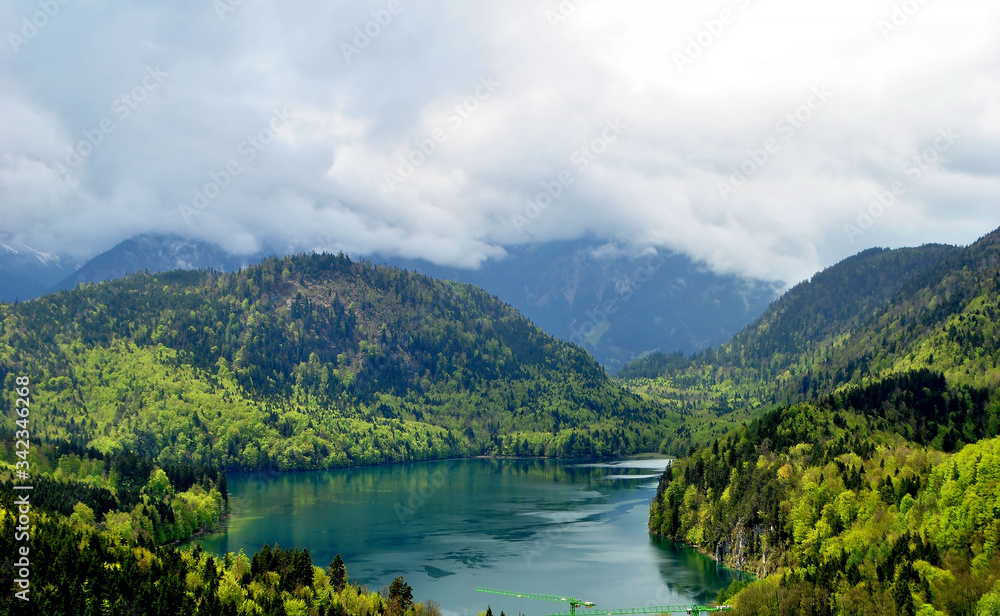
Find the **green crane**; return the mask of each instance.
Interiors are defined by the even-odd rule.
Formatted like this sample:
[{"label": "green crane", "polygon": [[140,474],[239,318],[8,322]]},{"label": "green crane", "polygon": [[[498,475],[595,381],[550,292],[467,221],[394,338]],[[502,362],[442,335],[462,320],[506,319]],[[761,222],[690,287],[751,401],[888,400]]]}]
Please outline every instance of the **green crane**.
[{"label": "green crane", "polygon": [[[686,614],[695,614],[728,611],[733,609],[727,605],[710,607],[708,606],[688,605],[678,606],[657,606],[609,610],[600,610],[594,613],[594,616],[611,616],[645,614],[677,613]],[[569,603],[570,611],[549,614],[549,616],[576,616],[576,608],[580,607],[591,608],[595,607],[596,603],[564,596],[500,590],[477,587],[475,591],[522,598]]]},{"label": "green crane", "polygon": [[584,601],[570,597],[544,594],[526,593],[512,591],[500,590],[477,587],[475,591],[522,598],[569,603],[570,609],[568,616],[576,616],[576,608],[581,607],[591,608],[595,606],[595,602]]},{"label": "green crane", "polygon": [[[727,605],[710,607],[706,606],[686,605],[681,606],[655,606],[639,608],[620,609],[610,610],[600,610],[595,612],[594,616],[607,616],[641,614],[681,613],[692,614],[699,614],[703,612],[712,612],[729,611],[733,608]],[[548,616],[576,616],[571,612],[556,613],[550,614]]]}]

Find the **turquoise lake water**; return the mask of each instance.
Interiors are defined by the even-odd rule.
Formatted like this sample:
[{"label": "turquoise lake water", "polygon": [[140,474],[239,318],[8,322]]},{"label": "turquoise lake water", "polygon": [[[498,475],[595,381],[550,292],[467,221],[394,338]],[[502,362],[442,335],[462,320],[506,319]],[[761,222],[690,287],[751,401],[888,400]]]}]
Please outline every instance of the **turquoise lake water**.
[{"label": "turquoise lake water", "polygon": [[541,615],[568,609],[565,605],[473,592],[476,586],[569,596],[597,603],[600,609],[710,602],[738,574],[693,551],[650,536],[646,529],[648,508],[667,460],[634,460],[603,464],[578,464],[539,460],[489,460],[478,459],[298,473],[230,474],[232,516],[226,533],[198,540],[206,550],[218,553],[243,549],[250,555],[265,543],[308,548],[315,564],[325,567],[339,551],[347,564],[350,578],[375,590],[402,574],[413,587],[416,600],[438,600],[446,616],[475,614],[490,605],[495,613]]}]

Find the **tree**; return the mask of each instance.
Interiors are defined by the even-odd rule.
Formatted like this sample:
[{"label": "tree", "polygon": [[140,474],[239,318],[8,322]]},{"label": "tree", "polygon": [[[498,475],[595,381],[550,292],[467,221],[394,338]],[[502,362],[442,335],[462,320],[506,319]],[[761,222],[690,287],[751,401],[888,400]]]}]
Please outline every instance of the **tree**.
[{"label": "tree", "polygon": [[332,584],[335,590],[338,592],[342,591],[348,579],[346,567],[340,554],[338,553],[328,567],[328,573]]},{"label": "tree", "polygon": [[405,579],[401,576],[394,579],[389,588],[389,599],[390,603],[398,603],[400,613],[404,613],[412,607],[413,603],[413,596],[412,587],[403,580]]}]

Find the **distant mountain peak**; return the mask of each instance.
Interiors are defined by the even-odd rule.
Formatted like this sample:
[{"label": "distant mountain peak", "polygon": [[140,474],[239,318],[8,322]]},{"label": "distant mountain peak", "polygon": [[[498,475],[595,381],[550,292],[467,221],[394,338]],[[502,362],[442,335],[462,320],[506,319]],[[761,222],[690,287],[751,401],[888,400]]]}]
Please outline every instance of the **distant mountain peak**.
[{"label": "distant mountain peak", "polygon": [[52,290],[63,290],[70,289],[81,283],[94,283],[115,279],[135,272],[146,271],[153,273],[172,270],[212,269],[225,272],[234,271],[260,261],[263,255],[234,255],[211,243],[172,234],[156,234],[146,233],[129,238],[91,260],[70,276],[59,282]]},{"label": "distant mountain peak", "polygon": [[17,241],[13,239],[8,235],[0,235],[0,246],[10,255],[14,255],[28,257],[33,257],[43,264],[47,264],[51,263],[56,264],[62,263],[62,259],[54,254],[37,250],[26,244]]},{"label": "distant mountain peak", "polygon": [[28,300],[43,294],[55,282],[65,277],[77,267],[76,263],[47,252],[41,251],[25,244],[9,233],[0,233],[0,301]]},{"label": "distant mountain peak", "polygon": [[440,278],[476,284],[512,305],[553,336],[579,344],[609,369],[616,369],[636,357],[654,350],[694,352],[709,346],[720,344],[758,317],[786,286],[782,282],[743,279],[737,276],[716,274],[710,268],[684,255],[660,249],[585,238],[509,249],[505,259],[486,262],[477,270],[442,267],[421,261],[388,258],[383,261]]}]

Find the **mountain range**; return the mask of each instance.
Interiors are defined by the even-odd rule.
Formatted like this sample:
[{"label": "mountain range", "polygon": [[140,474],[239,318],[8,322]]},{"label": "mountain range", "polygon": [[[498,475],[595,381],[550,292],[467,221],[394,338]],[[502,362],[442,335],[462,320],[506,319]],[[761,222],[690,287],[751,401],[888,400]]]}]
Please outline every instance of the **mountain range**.
[{"label": "mountain range", "polygon": [[[437,278],[475,284],[513,306],[549,334],[582,346],[612,372],[639,356],[656,351],[692,353],[722,343],[753,320],[777,297],[783,283],[746,279],[733,275],[720,275],[680,254],[651,251],[635,253],[589,239],[510,248],[505,259],[487,261],[477,270],[440,266],[422,260],[380,256],[371,257],[375,262],[416,271]],[[81,283],[109,281],[140,270],[155,273],[179,269],[210,269],[228,273],[259,262],[268,255],[286,253],[282,250],[264,250],[252,255],[233,255],[210,243],[171,235],[142,234],[128,239],[81,265],[22,250],[21,260],[0,259],[0,301],[28,300],[48,292],[70,289]]]},{"label": "mountain range", "polygon": [[639,356],[658,351],[693,353],[724,342],[759,316],[778,295],[784,285],[774,281],[750,280],[733,275],[721,275],[683,255],[651,249],[636,253],[612,245],[583,240],[510,248],[505,259],[487,261],[477,270],[443,267],[416,260],[387,259],[383,262],[439,278],[475,284],[512,305],[549,334],[582,346],[611,371],[616,371]]},{"label": "mountain range", "polygon": [[[539,299],[582,292],[592,322],[575,345],[546,334],[510,305],[473,285],[428,277],[405,269],[323,253],[272,258],[239,269],[208,250],[158,248],[155,237],[126,255],[138,264],[144,257],[195,266],[190,254],[219,264],[206,269],[132,273],[98,284],[90,281],[124,272],[115,259],[93,265],[70,288],[26,302],[0,304],[0,378],[8,392],[30,379],[33,409],[44,409],[44,420],[31,423],[39,508],[52,514],[51,551],[86,556],[104,545],[124,547],[101,557],[96,576],[112,561],[146,572],[136,561],[152,537],[183,537],[225,516],[225,469],[305,469],[478,455],[594,458],[652,451],[682,454],[664,472],[648,514],[650,532],[694,547],[756,577],[739,580],[717,597],[739,615],[832,614],[995,614],[1000,606],[1000,285],[1000,229],[968,247],[933,245],[897,250],[871,249],[835,265],[793,288],[726,343],[694,353],[651,353],[629,364],[615,381],[584,349],[606,339],[620,341],[616,306],[656,304],[639,294],[668,269],[669,259],[576,246],[547,273],[533,272],[507,292]],[[213,562],[164,550],[162,558],[195,562],[209,598],[219,585]],[[511,269],[543,261],[543,248],[510,256]],[[8,479],[17,456],[9,430],[0,442]],[[565,284],[599,263],[606,270],[580,287]],[[9,480],[0,491],[1,506],[12,511],[14,495]],[[163,587],[162,570],[152,567],[149,588]],[[637,263],[648,269],[642,280],[626,276]],[[624,270],[627,283],[602,287],[593,280],[616,282]],[[48,568],[65,579],[66,566]]]},{"label": "mountain range", "polygon": [[[701,420],[685,422],[679,439],[705,442],[752,418],[761,409],[815,398],[852,382],[935,362],[932,354],[918,348],[933,329],[954,316],[958,293],[984,292],[975,281],[965,280],[962,287],[956,287],[957,274],[971,266],[964,261],[993,245],[996,233],[967,248],[937,245],[898,249],[870,249],[836,264],[794,287],[768,308],[760,318],[720,347],[691,356],[655,353],[627,365],[618,376],[632,381],[634,389],[699,416]],[[976,382],[989,381],[986,365],[978,365]],[[916,300],[935,302],[931,312]],[[945,369],[939,353],[936,368]]]}]

